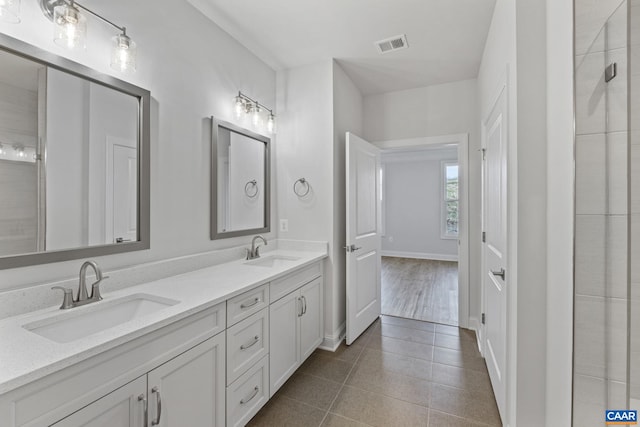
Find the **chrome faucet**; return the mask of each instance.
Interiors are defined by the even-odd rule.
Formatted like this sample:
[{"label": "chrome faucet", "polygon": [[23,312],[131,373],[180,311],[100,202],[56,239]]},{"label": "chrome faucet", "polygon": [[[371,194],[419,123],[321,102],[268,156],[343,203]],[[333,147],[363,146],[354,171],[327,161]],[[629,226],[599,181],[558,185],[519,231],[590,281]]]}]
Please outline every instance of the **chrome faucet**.
[{"label": "chrome faucet", "polygon": [[259,246],[256,246],[256,239],[260,239],[264,242],[264,246],[268,244],[266,240],[263,236],[259,235],[257,235],[252,239],[251,248],[247,249],[246,260],[250,260],[252,259],[259,258],[260,257],[259,250]]},{"label": "chrome faucet", "polygon": [[[108,278],[108,276],[103,277],[100,269],[96,262],[92,261],[86,261],[81,266],[79,278],[79,286],[76,299],[73,299],[73,291],[69,288],[58,286],[51,287],[54,289],[61,289],[64,293],[63,302],[59,309],[67,309],[83,305],[102,300],[99,286],[102,280]],[[86,284],[86,271],[88,267],[92,267],[95,273],[96,281],[91,286],[91,295],[88,295]]]}]

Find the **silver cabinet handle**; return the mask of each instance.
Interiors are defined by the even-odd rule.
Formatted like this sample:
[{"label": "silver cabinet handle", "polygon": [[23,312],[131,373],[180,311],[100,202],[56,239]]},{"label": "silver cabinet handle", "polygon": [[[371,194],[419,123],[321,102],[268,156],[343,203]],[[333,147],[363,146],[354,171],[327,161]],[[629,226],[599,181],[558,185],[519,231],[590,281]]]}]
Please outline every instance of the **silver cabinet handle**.
[{"label": "silver cabinet handle", "polygon": [[300,317],[304,314],[303,312],[302,297],[298,297],[297,300],[299,304],[298,305],[299,308],[298,317]]},{"label": "silver cabinet handle", "polygon": [[491,273],[495,276],[498,276],[502,278],[502,280],[506,280],[505,279],[506,272],[504,268],[501,268],[500,271],[493,271],[492,269]]},{"label": "silver cabinet handle", "polygon": [[240,404],[243,405],[247,404],[249,402],[257,395],[259,391],[259,387],[257,386],[256,385],[253,391],[250,396],[248,396],[240,400]]},{"label": "silver cabinet handle", "polygon": [[241,309],[245,309],[254,306],[260,302],[260,299],[256,297],[253,302],[252,302],[248,304],[242,303],[240,306]]},{"label": "silver cabinet handle", "polygon": [[300,297],[302,298],[303,304],[303,308],[302,315],[305,315],[307,311],[307,307],[306,298],[305,296]]},{"label": "silver cabinet handle", "polygon": [[161,419],[162,409],[161,394],[158,387],[157,386],[152,388],[152,393],[156,393],[157,395],[157,415],[156,420],[153,420],[151,424],[152,426],[159,425]]},{"label": "silver cabinet handle", "polygon": [[251,343],[241,345],[240,348],[241,350],[245,350],[251,347],[256,344],[259,340],[259,336],[257,335],[256,335]]},{"label": "silver cabinet handle", "polygon": [[140,394],[137,399],[140,403],[141,401],[143,405],[143,427],[146,427],[148,423],[147,412],[147,402],[145,394]]}]

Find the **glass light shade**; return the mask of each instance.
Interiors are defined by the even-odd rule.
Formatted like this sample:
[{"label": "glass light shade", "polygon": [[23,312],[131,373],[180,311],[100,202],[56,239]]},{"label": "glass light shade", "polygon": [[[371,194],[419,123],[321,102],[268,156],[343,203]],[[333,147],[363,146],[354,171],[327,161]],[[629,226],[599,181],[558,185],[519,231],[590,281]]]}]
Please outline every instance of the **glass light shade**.
[{"label": "glass light shade", "polygon": [[20,14],[20,0],[0,0],[0,21],[10,23],[19,23],[20,21],[19,12]]},{"label": "glass light shade", "polygon": [[236,96],[235,101],[235,114],[237,119],[240,119],[245,111],[245,106],[243,101],[241,97],[240,96]]},{"label": "glass light shade", "polygon": [[86,18],[76,7],[66,4],[54,7],[54,42],[68,49],[86,49],[86,35],[87,29]]},{"label": "glass light shade", "polygon": [[252,122],[254,126],[261,126],[262,124],[261,110],[260,106],[256,103],[255,107],[254,105],[253,111]]},{"label": "glass light shade", "polygon": [[268,118],[267,125],[267,129],[269,133],[274,134],[275,134],[276,130],[275,116],[271,113],[270,113]]},{"label": "glass light shade", "polygon": [[120,34],[112,38],[111,68],[123,72],[132,72],[136,70],[136,58],[137,54],[136,43],[129,37],[125,34]]}]

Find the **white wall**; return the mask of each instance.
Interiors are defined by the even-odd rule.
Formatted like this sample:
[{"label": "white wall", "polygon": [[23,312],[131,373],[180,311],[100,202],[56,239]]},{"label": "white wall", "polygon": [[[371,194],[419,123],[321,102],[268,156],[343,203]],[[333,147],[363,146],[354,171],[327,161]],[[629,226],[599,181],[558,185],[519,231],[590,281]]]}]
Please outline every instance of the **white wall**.
[{"label": "white wall", "polygon": [[442,227],[442,206],[443,188],[442,161],[457,162],[457,149],[448,148],[431,150],[394,153],[383,153],[382,160],[384,171],[383,205],[384,215],[384,235],[382,239],[382,255],[403,256],[428,259],[449,260],[458,260],[458,239],[445,239],[441,237]]},{"label": "white wall", "polygon": [[[0,24],[0,31],[51,52],[65,56],[99,71],[117,76],[150,90],[152,98],[151,113],[151,250],[104,257],[96,259],[105,270],[188,254],[246,244],[250,238],[237,238],[214,241],[209,240],[210,115],[233,122],[233,99],[239,90],[269,106],[275,106],[275,72],[186,2],[175,2],[167,0],[145,0],[137,1],[116,0],[99,5],[96,11],[127,27],[128,33],[138,44],[138,71],[130,76],[122,76],[109,68],[111,28],[89,18],[90,31],[87,51],[69,52],[52,43],[51,24],[42,14],[36,2],[22,2],[22,23],[17,25]],[[0,271],[0,289],[13,288],[41,282],[76,276],[81,260]],[[272,215],[272,230],[275,230],[276,215]],[[274,232],[265,236],[272,239]]]},{"label": "white wall", "polygon": [[346,245],[346,193],[345,170],[345,147],[346,131],[362,136],[363,128],[363,97],[359,90],[337,62],[333,60],[333,111],[334,129],[334,227],[333,248],[335,293],[332,303],[333,307],[332,322],[328,331],[334,339],[342,334],[346,319],[346,257],[344,249]]},{"label": "white wall", "polygon": [[[334,283],[334,265],[336,261],[333,252],[335,244],[332,240],[334,211],[333,93],[332,78],[332,60],[327,60],[320,63],[294,69],[279,71],[277,75],[278,85],[277,109],[278,113],[278,140],[275,148],[277,184],[278,189],[277,210],[279,219],[288,220],[288,231],[278,233],[279,238],[318,241],[329,241],[329,257],[325,263],[325,330],[329,335],[333,330],[334,316],[334,300],[338,298]],[[293,191],[294,182],[303,176],[311,186],[307,196],[300,198]]]},{"label": "white wall", "polygon": [[469,133],[469,157],[468,161],[469,191],[469,233],[470,237],[469,260],[469,314],[472,326],[480,317],[480,244],[477,238],[481,232],[481,185],[481,159],[479,153],[480,143],[478,107],[478,83],[475,79],[439,85],[368,96],[364,98],[364,136],[373,142],[409,138],[427,137],[465,133]]},{"label": "white wall", "polygon": [[[494,15],[478,77],[478,93],[480,120],[484,120],[491,109],[498,88],[506,79],[508,94],[508,122],[509,126],[508,179],[508,262],[506,268],[508,276],[509,308],[507,323],[509,342],[507,359],[508,383],[507,389],[508,405],[505,424],[523,426],[546,425],[546,375],[540,374],[547,371],[547,286],[545,282],[547,270],[547,101],[547,20],[545,3],[534,0],[509,1],[497,0]],[[572,223],[564,223],[564,227],[570,228]],[[556,425],[556,420],[551,420],[550,425]],[[568,19],[564,24],[570,26]]]}]

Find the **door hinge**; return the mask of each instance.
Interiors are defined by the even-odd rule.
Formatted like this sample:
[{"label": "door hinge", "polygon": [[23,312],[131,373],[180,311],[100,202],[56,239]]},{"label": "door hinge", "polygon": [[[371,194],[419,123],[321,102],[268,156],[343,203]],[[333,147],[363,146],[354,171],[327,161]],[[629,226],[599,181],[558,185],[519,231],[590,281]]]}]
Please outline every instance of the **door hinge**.
[{"label": "door hinge", "polygon": [[481,316],[481,323],[484,325],[486,321],[485,314],[486,313],[482,313]]},{"label": "door hinge", "polygon": [[486,232],[483,231],[482,234],[482,242],[485,243],[486,241]]}]

